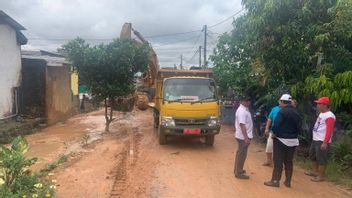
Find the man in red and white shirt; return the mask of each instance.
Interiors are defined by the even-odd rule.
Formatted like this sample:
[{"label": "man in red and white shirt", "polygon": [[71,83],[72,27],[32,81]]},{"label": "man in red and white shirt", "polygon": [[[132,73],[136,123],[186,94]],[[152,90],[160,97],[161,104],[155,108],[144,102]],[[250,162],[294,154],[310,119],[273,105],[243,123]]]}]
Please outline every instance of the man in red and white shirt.
[{"label": "man in red and white shirt", "polygon": [[333,132],[336,118],[334,114],[330,110],[328,106],[330,103],[329,97],[322,97],[318,100],[314,101],[317,105],[317,109],[318,109],[320,113],[315,123],[313,130],[313,139],[312,144],[310,150],[310,157],[313,163],[313,172],[306,172],[306,175],[313,176],[312,181],[317,182],[324,181],[325,173],[328,157],[329,143],[331,143],[331,139]]}]

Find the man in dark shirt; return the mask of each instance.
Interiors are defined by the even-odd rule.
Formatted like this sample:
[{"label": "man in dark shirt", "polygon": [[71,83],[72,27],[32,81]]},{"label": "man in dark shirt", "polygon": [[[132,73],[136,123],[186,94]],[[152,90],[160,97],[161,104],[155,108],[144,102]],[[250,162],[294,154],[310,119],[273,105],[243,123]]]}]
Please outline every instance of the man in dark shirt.
[{"label": "man in dark shirt", "polygon": [[288,94],[283,94],[280,99],[283,104],[283,106],[279,112],[275,120],[275,124],[273,128],[273,139],[274,137],[273,153],[274,167],[271,180],[263,183],[264,185],[274,187],[280,187],[280,181],[283,168],[283,165],[285,165],[285,173],[286,179],[284,183],[286,187],[291,187],[291,181],[293,170],[293,160],[295,149],[295,147],[299,145],[298,134],[300,129],[301,121],[301,117],[298,112],[296,108],[291,105],[292,97]]}]

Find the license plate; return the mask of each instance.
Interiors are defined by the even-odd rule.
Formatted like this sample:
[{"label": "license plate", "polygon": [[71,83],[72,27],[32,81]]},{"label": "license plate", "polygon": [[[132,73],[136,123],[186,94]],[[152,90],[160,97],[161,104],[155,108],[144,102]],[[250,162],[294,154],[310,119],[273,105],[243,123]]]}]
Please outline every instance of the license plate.
[{"label": "license plate", "polygon": [[184,129],[183,133],[186,134],[194,134],[192,135],[197,134],[201,134],[201,129],[197,128],[194,128],[190,129]]}]

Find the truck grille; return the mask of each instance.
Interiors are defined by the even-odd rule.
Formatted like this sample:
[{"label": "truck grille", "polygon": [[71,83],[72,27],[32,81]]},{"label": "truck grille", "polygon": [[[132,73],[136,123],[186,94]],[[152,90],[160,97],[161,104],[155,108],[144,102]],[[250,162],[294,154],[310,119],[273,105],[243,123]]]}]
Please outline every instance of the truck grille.
[{"label": "truck grille", "polygon": [[209,119],[175,119],[175,124],[178,125],[206,125],[208,120]]}]

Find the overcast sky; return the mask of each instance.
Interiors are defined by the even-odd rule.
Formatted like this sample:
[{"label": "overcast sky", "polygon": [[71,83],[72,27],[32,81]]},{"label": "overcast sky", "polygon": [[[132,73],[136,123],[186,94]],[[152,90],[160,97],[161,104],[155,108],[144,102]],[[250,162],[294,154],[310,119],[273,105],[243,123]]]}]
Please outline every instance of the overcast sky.
[{"label": "overcast sky", "polygon": [[[112,38],[119,37],[122,25],[126,22],[132,23],[133,28],[139,31],[152,45],[158,56],[159,62],[162,67],[169,67],[175,64],[180,65],[180,55],[183,54],[185,66],[198,65],[198,54],[195,53],[199,45],[203,45],[204,39],[204,34],[200,31],[204,25],[213,26],[219,24],[209,29],[208,40],[208,55],[216,44],[217,36],[221,33],[231,30],[232,19],[223,21],[242,9],[241,0],[175,0],[171,1],[163,0],[0,0],[0,8],[26,28],[25,34],[29,40],[28,44],[22,48],[27,49],[43,49],[53,51],[68,40],[79,36],[94,44],[104,42],[108,42]],[[161,35],[192,31],[199,30],[191,33],[168,36],[158,36]]]}]

